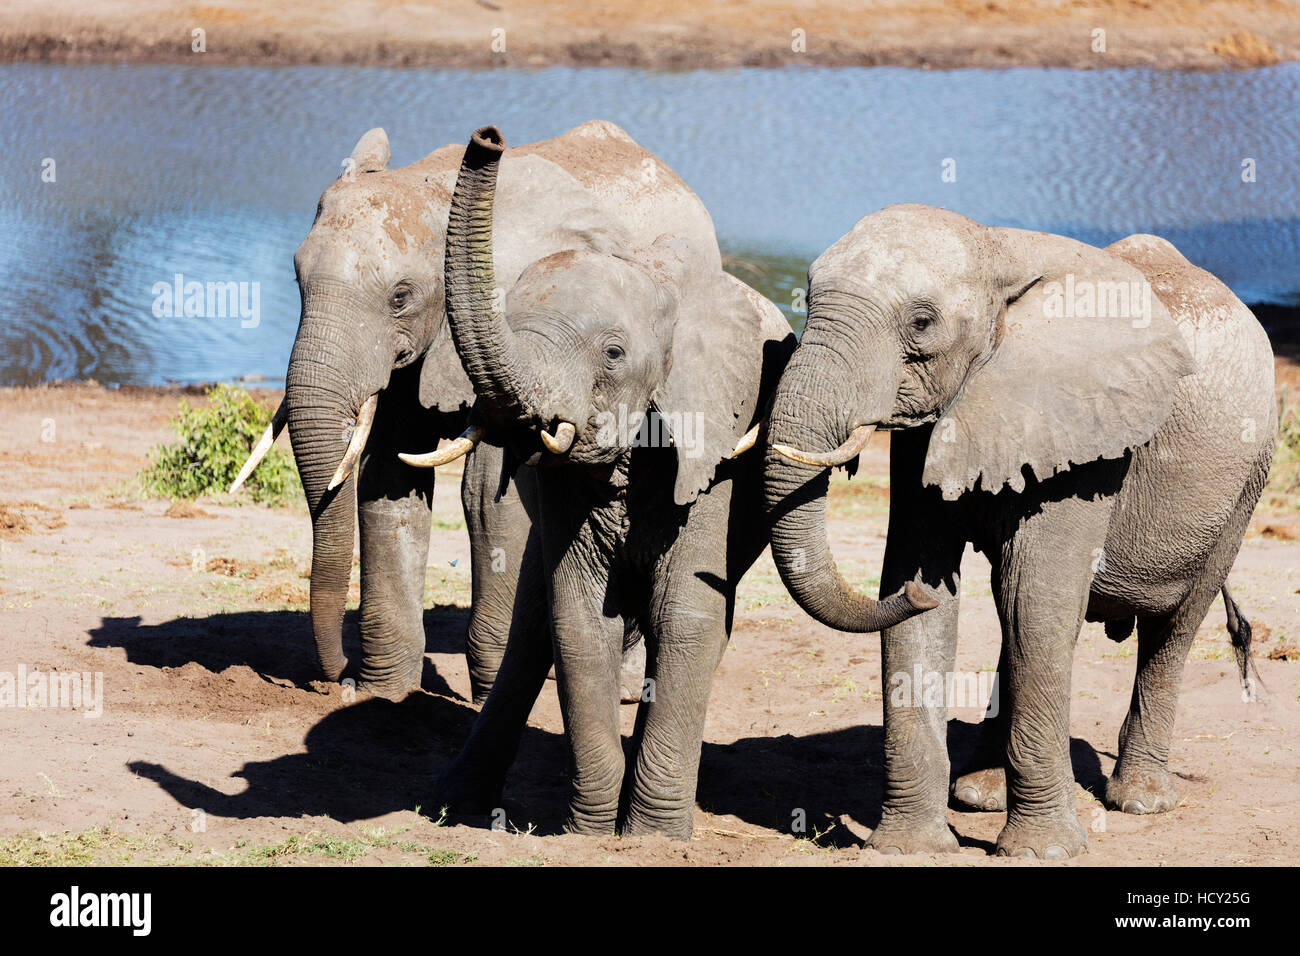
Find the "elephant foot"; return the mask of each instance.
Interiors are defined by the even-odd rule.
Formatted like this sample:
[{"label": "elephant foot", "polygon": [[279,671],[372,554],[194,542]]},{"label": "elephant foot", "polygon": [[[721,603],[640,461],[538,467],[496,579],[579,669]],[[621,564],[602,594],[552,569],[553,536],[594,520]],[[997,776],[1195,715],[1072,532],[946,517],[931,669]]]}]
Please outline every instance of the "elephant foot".
[{"label": "elephant foot", "polygon": [[693,834],[694,810],[693,805],[680,812],[650,814],[643,812],[639,812],[634,806],[629,812],[620,830],[622,836],[658,835],[677,840],[690,840]]},{"label": "elephant foot", "polygon": [[1007,806],[1005,770],[999,766],[962,775],[953,783],[952,794],[954,802],[964,809],[986,812],[1005,812]]},{"label": "elephant foot", "polygon": [[1104,801],[1109,808],[1132,814],[1164,813],[1171,810],[1177,805],[1178,795],[1171,774],[1165,770],[1146,770],[1112,775],[1107,782]]},{"label": "elephant foot", "polygon": [[575,834],[589,836],[610,836],[616,834],[616,822],[617,812],[616,808],[611,808],[608,812],[592,813],[585,812],[581,813],[570,810],[563,827],[565,832]]},{"label": "elephant foot", "polygon": [[403,700],[412,692],[420,689],[423,670],[423,658],[422,656],[411,665],[403,667],[400,671],[396,669],[368,674],[364,672],[357,678],[356,689],[358,693],[386,699],[394,702]]},{"label": "elephant foot", "polygon": [[1057,809],[1029,816],[1017,816],[1009,819],[997,840],[996,855],[1047,860],[1059,860],[1079,855],[1087,850],[1088,844],[1086,833],[1072,806]]},{"label": "elephant foot", "polygon": [[436,787],[434,806],[449,813],[470,816],[488,816],[502,806],[503,782],[488,780],[460,769],[453,765],[440,778]]},{"label": "elephant foot", "polygon": [[959,844],[951,829],[941,820],[920,825],[914,825],[903,820],[888,821],[883,819],[867,841],[866,846],[882,854],[893,855],[954,853],[959,851]]}]

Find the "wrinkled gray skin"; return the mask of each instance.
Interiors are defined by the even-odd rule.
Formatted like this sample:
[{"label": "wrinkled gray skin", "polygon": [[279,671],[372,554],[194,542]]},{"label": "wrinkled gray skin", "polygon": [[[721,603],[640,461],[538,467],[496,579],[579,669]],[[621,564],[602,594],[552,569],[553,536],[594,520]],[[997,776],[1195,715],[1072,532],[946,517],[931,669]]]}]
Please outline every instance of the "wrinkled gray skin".
[{"label": "wrinkled gray skin", "polygon": [[[939,595],[939,607],[882,632],[886,788],[881,820],[870,845],[889,852],[953,851],[958,845],[946,822],[949,777],[945,706],[907,706],[892,699],[890,674],[953,671],[961,554],[968,541],[991,560],[993,594],[1002,624],[1001,709],[984,770],[956,781],[957,797],[979,805],[1005,783],[1008,815],[997,853],[1058,858],[1083,852],[1088,842],[1076,815],[1068,746],[1071,655],[1082,621],[1105,621],[1108,635],[1120,641],[1138,626],[1138,671],[1106,803],[1127,812],[1168,811],[1177,800],[1167,761],[1183,664],[1193,636],[1224,582],[1271,463],[1276,428],[1272,352],[1253,315],[1218,280],[1191,265],[1164,239],[1138,234],[1101,250],[1059,236],[985,227],[953,213],[922,206],[893,206],[867,217],[812,264],[808,328],[777,389],[771,413],[765,489],[775,561],[791,594],[815,618],[838,629],[859,630],[853,597],[837,576],[823,525],[828,471],[792,462],[770,446],[781,443],[812,454],[837,448],[856,425],[891,429],[891,516],[880,593],[887,596],[916,581]],[[1075,283],[1150,282],[1150,317],[1049,318],[1050,286],[1071,274]]]},{"label": "wrinkled gray skin", "polygon": [[[422,452],[463,431],[474,392],[455,352],[445,319],[443,267],[447,215],[463,147],[447,146],[406,167],[388,170],[389,146],[385,131],[375,128],[358,141],[343,176],[323,193],[313,226],[294,256],[303,309],[287,375],[288,427],[313,522],[311,617],[321,671],[331,681],[343,675],[342,622],[353,549],[354,514],[360,521],[362,658],[357,675],[360,690],[397,700],[420,683],[425,645],[422,615],[434,472],[409,467],[396,458],[399,451]],[[551,252],[604,246],[609,240],[606,223],[616,217],[628,235],[647,244],[662,232],[712,238],[712,221],[694,197],[681,189],[640,190],[627,182],[654,171],[652,158],[611,124],[592,121],[551,140],[514,151],[502,170],[496,268],[503,281],[513,281],[527,264]],[[495,501],[502,467],[501,449],[482,444],[467,457],[461,495],[470,536],[473,597],[467,648],[474,700],[484,700],[500,664],[511,624],[546,634],[543,583],[525,576],[539,542],[531,531],[535,484],[526,473],[503,499]],[[380,396],[373,429],[353,477],[331,492],[326,488],[346,448],[359,408],[375,392]]]},{"label": "wrinkled gray skin", "polygon": [[[761,455],[728,456],[756,422],[795,340],[777,308],[722,270],[714,237],[667,234],[650,244],[622,239],[600,250],[542,257],[506,286],[504,312],[493,308],[493,189],[500,135],[488,127],[472,139],[450,217],[447,266],[449,318],[459,353],[478,395],[473,417],[496,439],[537,460],[543,573],[549,587],[553,643],[510,639],[502,669],[464,749],[444,777],[437,805],[479,814],[496,807],[519,734],[553,654],[572,768],[567,828],[590,834],[657,832],[685,840],[691,834],[701,742],[711,679],[730,632],[736,583],[766,543],[760,515]],[[620,652],[629,631],[646,635],[647,680],[627,766],[620,736],[617,683]],[[639,415],[654,407],[667,421],[674,442],[639,448],[616,428],[620,413]],[[576,427],[576,438],[562,454],[543,450],[539,430],[559,434],[565,421]],[[654,178],[662,187],[687,188],[661,165]]]}]

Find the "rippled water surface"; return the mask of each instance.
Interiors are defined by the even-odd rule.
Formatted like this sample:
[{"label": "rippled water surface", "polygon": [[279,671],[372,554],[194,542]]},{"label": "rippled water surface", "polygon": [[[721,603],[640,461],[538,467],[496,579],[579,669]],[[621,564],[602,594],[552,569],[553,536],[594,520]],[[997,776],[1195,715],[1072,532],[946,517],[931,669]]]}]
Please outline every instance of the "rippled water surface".
[{"label": "rippled water surface", "polygon": [[[313,219],[316,202],[361,132],[380,124],[390,133],[394,166],[407,163],[487,122],[497,122],[513,144],[547,138],[592,117],[614,120],[676,170],[702,196],[741,275],[787,309],[811,259],[867,213],[892,202],[923,202],[952,208],[982,221],[1057,231],[1100,245],[1135,231],[1158,232],[1224,280],[1247,302],[1300,303],[1300,64],[1210,75],[1154,71],[807,69],[656,73],[619,69],[424,71],[371,68],[207,68],[182,66],[8,64],[0,73],[0,385],[85,376],[116,384],[283,376],[299,312],[291,255]],[[261,320],[155,318],[153,286],[178,274],[197,281],[259,283]],[[1255,160],[1256,182],[1242,182],[1242,159]],[[56,182],[42,182],[42,163],[54,159]],[[955,182],[941,180],[948,159],[955,161]]]}]

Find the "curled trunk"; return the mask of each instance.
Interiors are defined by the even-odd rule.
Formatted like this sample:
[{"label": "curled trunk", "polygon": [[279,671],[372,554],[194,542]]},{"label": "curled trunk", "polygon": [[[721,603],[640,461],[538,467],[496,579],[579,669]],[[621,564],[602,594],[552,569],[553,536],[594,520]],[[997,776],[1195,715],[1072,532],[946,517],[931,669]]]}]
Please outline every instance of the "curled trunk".
[{"label": "curled trunk", "polygon": [[810,364],[789,369],[778,387],[770,419],[770,434],[765,463],[765,506],[771,529],[771,552],[783,582],[798,604],[819,622],[843,631],[870,632],[886,629],[937,603],[919,587],[910,582],[904,592],[880,602],[850,586],[839,571],[829,548],[825,519],[830,468],[813,466],[789,460],[772,447],[779,443],[810,452],[825,452],[844,443],[849,429],[836,426],[833,414],[817,414],[813,411],[839,405],[826,395],[825,381],[816,377]]},{"label": "curled trunk", "polygon": [[495,127],[486,127],[474,133],[464,155],[449,213],[445,260],[446,305],[448,321],[458,353],[477,394],[489,407],[523,417],[536,416],[542,401],[541,381],[528,355],[506,321],[502,294],[497,290],[493,260],[492,223],[497,171],[506,144]]}]

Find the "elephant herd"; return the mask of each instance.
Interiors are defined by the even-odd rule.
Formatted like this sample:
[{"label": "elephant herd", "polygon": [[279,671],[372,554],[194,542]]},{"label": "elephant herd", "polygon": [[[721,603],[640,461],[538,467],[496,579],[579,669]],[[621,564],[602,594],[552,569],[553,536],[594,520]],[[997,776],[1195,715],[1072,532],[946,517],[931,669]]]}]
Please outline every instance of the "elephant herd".
[{"label": "elephant herd", "polygon": [[[474,592],[466,647],[477,717],[467,742],[439,781],[436,805],[469,814],[495,808],[533,702],[554,667],[571,765],[567,827],[576,832],[690,836],[710,680],[732,630],[737,583],[767,545],[792,598],[813,618],[840,631],[882,632],[882,674],[953,672],[963,549],[968,543],[988,557],[1002,633],[999,717],[983,721],[982,764],[950,783],[944,702],[884,700],[885,800],[870,844],[882,852],[952,852],[958,844],[945,819],[949,800],[1008,813],[996,852],[1053,859],[1085,851],[1068,749],[1071,654],[1083,621],[1101,621],[1115,641],[1137,632],[1138,670],[1105,803],[1123,812],[1167,812],[1178,799],[1167,764],[1182,669],[1195,631],[1222,590],[1234,644],[1248,653],[1249,627],[1224,585],[1272,460],[1276,423],[1271,347],[1259,323],[1225,286],[1156,236],[1135,235],[1101,250],[1061,236],[983,225],[941,208],[900,204],[868,215],[811,265],[806,329],[799,342],[774,304],[724,271],[710,215],[692,190],[616,125],[597,120],[548,141],[508,149],[494,126],[401,169],[390,169],[387,134],[375,128],[361,138],[294,257],[303,308],[280,407],[240,480],[287,426],[313,522],[310,616],[323,676],[355,674],[360,690],[397,700],[419,685],[425,644],[422,615],[435,467],[461,456]],[[878,600],[859,592],[838,573],[824,527],[830,469],[853,466],[875,428],[890,432],[890,521]],[[349,668],[341,643],[356,515],[361,549],[361,659]],[[630,685],[639,710],[626,760],[618,713]]]}]

